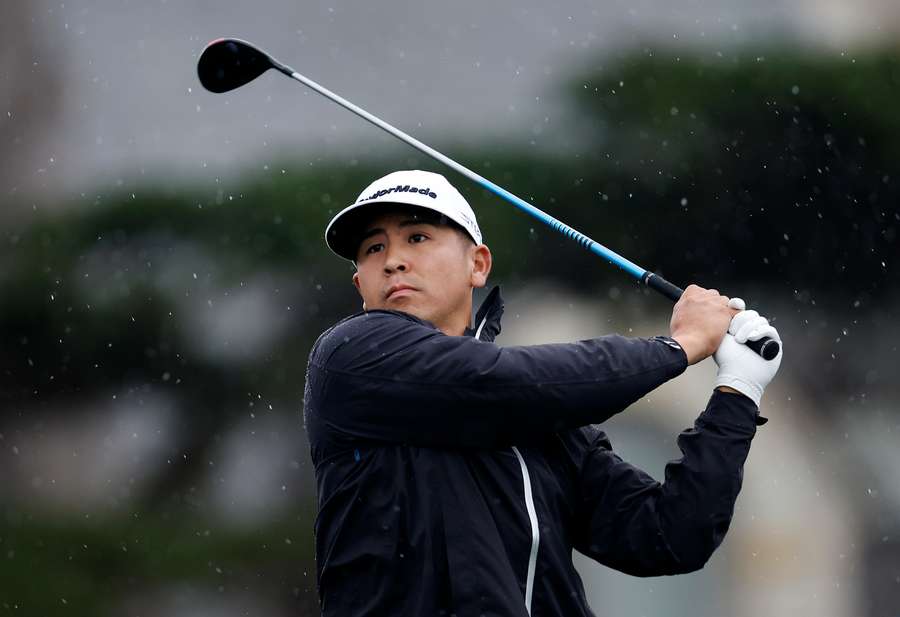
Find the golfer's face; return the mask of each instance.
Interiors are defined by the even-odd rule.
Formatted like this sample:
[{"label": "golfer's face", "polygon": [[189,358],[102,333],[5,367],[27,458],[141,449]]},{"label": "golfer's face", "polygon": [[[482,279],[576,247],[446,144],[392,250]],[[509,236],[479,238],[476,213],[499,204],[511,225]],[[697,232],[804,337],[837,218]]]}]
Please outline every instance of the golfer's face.
[{"label": "golfer's face", "polygon": [[469,310],[471,303],[472,275],[472,260],[470,248],[474,248],[474,243],[469,243],[452,227],[421,222],[408,214],[386,214],[372,220],[367,226],[357,253],[357,272],[353,279],[369,309],[388,309],[404,311],[437,324],[442,323],[447,317],[461,310]]}]

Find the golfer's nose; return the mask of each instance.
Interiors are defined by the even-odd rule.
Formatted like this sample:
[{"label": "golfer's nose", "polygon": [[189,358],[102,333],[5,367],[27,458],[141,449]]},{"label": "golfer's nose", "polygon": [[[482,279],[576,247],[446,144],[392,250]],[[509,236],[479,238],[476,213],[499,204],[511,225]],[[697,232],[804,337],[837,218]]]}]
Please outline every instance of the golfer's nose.
[{"label": "golfer's nose", "polygon": [[408,270],[409,265],[402,248],[397,248],[392,242],[392,245],[385,249],[387,252],[384,264],[384,270],[386,274],[390,274],[396,271],[400,271],[402,272]]},{"label": "golfer's nose", "polygon": [[390,274],[396,271],[406,271],[407,267],[403,262],[392,263],[386,264],[384,269],[386,274]]}]

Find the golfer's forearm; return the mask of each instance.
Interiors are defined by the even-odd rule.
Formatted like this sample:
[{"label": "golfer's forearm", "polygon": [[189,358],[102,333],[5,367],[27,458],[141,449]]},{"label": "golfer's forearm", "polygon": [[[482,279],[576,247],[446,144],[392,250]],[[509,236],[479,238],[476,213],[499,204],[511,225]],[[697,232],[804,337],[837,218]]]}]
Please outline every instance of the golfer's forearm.
[{"label": "golfer's forearm", "polygon": [[734,506],[742,484],[743,469],[756,428],[756,405],[742,394],[714,392],[706,409],[696,422],[694,428],[683,432],[678,439],[678,445],[685,456],[666,467],[665,480],[658,507],[662,526],[668,544],[686,572],[702,567],[722,541],[733,516]]},{"label": "golfer's forearm", "polygon": [[742,470],[755,429],[755,405],[741,394],[715,393],[693,428],[681,433],[677,441],[684,457],[666,466],[664,483],[660,483],[641,470],[627,463],[610,451],[599,448],[582,462],[581,489],[585,503],[577,548],[601,563],[635,576],[657,576],[690,572],[701,568],[720,544],[730,524],[736,498],[741,487]]}]

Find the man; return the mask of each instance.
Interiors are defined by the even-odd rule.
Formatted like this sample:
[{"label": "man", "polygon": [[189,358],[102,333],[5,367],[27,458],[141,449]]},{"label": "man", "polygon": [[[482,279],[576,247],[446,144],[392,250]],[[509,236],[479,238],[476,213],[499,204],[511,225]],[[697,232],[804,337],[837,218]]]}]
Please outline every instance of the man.
[{"label": "man", "polygon": [[[363,309],[324,332],[310,352],[303,411],[318,485],[319,513],[315,524],[318,591],[325,616],[592,616],[571,558],[573,548],[609,567],[638,576],[685,573],[700,569],[725,536],[741,484],[743,464],[758,423],[758,401],[781,360],[766,362],[740,343],[778,334],[764,318],[712,290],[691,286],[673,309],[669,335],[645,339],[608,336],[571,343],[500,348],[494,342],[503,309],[498,287],[492,290],[472,321],[472,289],[486,285],[492,260],[469,204],[441,175],[416,170],[391,173],[368,186],[355,203],[336,215],[325,232],[328,247],[357,266],[352,279],[363,299]],[[684,457],[667,465],[664,484],[618,458],[605,434],[595,426],[714,352],[720,370],[707,409],[677,441]]]}]

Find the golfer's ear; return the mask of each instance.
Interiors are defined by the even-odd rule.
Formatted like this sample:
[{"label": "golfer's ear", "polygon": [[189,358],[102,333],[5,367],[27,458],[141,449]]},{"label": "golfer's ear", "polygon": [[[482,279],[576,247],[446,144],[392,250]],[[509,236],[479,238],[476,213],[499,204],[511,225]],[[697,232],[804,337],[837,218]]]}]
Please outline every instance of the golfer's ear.
[{"label": "golfer's ear", "polygon": [[492,256],[489,248],[485,244],[480,244],[474,247],[472,257],[472,263],[473,267],[470,281],[473,287],[479,288],[485,286],[492,266]]},{"label": "golfer's ear", "polygon": [[354,272],[352,276],[352,281],[357,290],[361,294],[359,279],[359,275],[358,272]]}]

